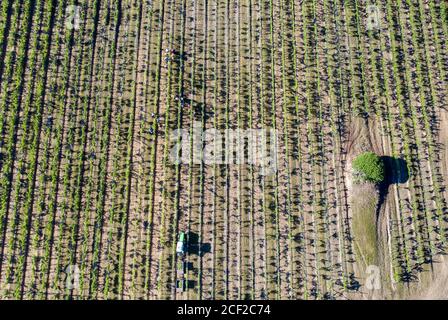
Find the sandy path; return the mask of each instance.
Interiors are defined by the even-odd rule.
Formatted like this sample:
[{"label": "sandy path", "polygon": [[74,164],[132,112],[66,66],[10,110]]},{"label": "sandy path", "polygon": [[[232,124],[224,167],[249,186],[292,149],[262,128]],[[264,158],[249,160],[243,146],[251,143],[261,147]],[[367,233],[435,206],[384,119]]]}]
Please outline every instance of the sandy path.
[{"label": "sandy path", "polygon": [[[256,299],[262,299],[266,298],[266,281],[265,255],[264,251],[265,245],[264,215],[263,211],[262,188],[261,179],[258,167],[252,165],[253,175],[253,233],[253,253],[254,279],[254,286],[253,290]],[[252,1],[253,8],[252,9],[251,25],[252,27],[251,32],[252,36],[251,43],[252,59],[251,63],[252,83],[253,81],[252,90],[252,116],[251,129],[262,129],[261,116],[261,85],[260,73],[261,67],[260,63],[261,59],[261,30],[260,1]]]},{"label": "sandy path", "polygon": [[[219,193],[215,178],[216,173],[214,164],[208,162],[203,168],[203,184],[202,195],[203,199],[202,216],[202,228],[200,232],[198,253],[201,260],[201,271],[202,275],[201,292],[203,299],[212,299],[216,293],[214,290],[214,266],[216,266],[214,259],[214,248],[212,244],[215,240],[215,235],[224,235],[227,230],[221,225],[220,229],[214,224],[216,213],[217,201],[224,201],[219,198]],[[215,122],[213,117],[209,117],[211,109],[220,108],[216,104],[215,90],[219,79],[225,75],[215,74],[217,63],[222,60],[216,50],[226,50],[224,45],[218,49],[215,47],[220,28],[222,27],[218,19],[217,3],[213,1],[209,1],[207,7],[203,5],[203,19],[200,23],[204,33],[204,41],[202,45],[200,61],[202,62],[203,73],[198,74],[201,83],[203,87],[200,93],[200,99],[205,117],[204,121],[204,130],[215,128]],[[210,48],[214,48],[215,60],[210,56]],[[209,139],[205,147],[212,145]],[[222,127],[218,127],[221,134],[224,132]],[[226,103],[222,100],[222,107]],[[221,108],[220,112],[224,112]]]}]

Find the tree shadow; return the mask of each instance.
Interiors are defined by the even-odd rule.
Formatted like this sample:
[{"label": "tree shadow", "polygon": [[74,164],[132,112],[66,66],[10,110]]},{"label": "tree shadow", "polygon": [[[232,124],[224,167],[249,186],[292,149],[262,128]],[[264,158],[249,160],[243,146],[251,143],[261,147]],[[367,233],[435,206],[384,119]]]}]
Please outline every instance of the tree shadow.
[{"label": "tree shadow", "polygon": [[404,159],[387,156],[383,156],[381,159],[385,166],[385,175],[386,179],[385,180],[386,186],[393,184],[399,184],[406,183],[409,179],[409,172],[408,168],[407,163]]},{"label": "tree shadow", "polygon": [[406,183],[409,179],[409,172],[408,168],[407,163],[404,159],[387,156],[382,156],[381,159],[383,161],[385,168],[385,179],[379,186],[379,203],[378,207],[377,218],[379,217],[380,209],[388,195],[389,187],[394,184],[401,184]]}]

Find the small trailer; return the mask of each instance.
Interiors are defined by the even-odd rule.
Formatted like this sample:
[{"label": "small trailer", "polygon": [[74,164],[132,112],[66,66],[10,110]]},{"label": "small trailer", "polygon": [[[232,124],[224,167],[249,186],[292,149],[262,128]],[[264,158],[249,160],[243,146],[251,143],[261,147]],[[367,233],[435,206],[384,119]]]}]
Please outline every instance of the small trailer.
[{"label": "small trailer", "polygon": [[178,278],[183,277],[186,272],[187,272],[187,262],[183,259],[181,260],[179,260],[177,264],[177,274]]}]

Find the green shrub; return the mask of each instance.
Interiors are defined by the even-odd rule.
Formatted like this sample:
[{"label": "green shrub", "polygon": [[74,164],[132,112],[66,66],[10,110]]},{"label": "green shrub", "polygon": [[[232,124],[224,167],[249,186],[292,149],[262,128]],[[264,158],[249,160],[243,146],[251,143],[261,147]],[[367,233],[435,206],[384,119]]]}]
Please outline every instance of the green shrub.
[{"label": "green shrub", "polygon": [[358,182],[363,182],[380,183],[384,180],[385,176],[384,171],[384,164],[382,160],[379,156],[372,152],[367,152],[360,155],[354,160],[352,165],[354,173],[355,180]]}]

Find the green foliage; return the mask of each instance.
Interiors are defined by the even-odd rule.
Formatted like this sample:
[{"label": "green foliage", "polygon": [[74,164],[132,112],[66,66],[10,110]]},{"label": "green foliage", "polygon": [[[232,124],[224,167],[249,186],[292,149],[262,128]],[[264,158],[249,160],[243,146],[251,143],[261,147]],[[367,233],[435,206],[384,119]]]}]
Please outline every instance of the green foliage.
[{"label": "green foliage", "polygon": [[352,166],[354,171],[354,175],[357,181],[366,182],[379,183],[383,181],[385,177],[384,171],[384,164],[379,156],[372,152],[367,152],[358,156],[353,162]]}]

